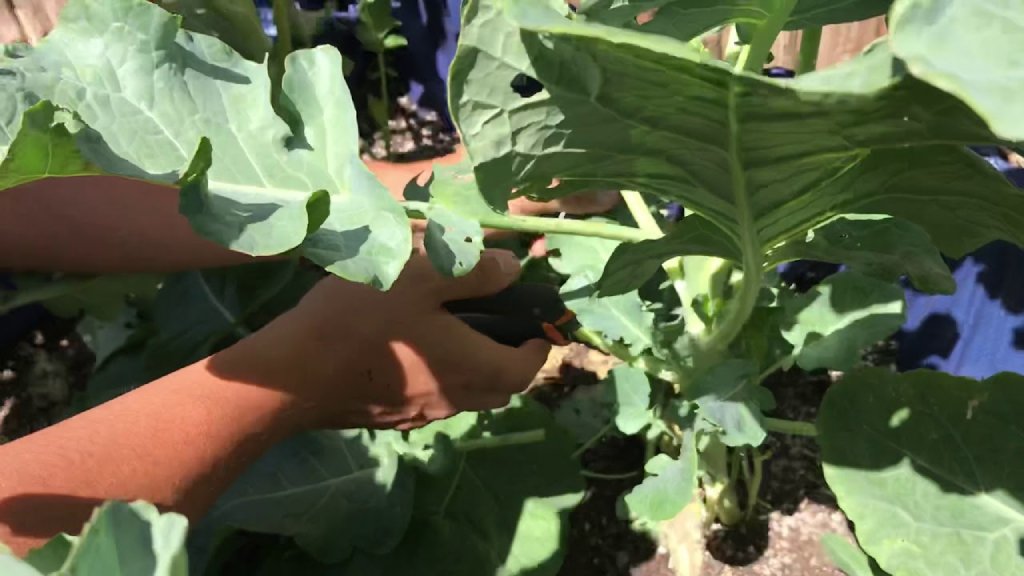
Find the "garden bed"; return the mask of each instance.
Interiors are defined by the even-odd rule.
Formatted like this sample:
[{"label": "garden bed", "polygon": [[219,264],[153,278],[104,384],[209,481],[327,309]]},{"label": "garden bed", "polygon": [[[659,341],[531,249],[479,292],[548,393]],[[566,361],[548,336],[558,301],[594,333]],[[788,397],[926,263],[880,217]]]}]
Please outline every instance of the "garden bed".
[{"label": "garden bed", "polygon": [[[766,459],[757,515],[751,522],[735,528],[713,527],[706,537],[700,576],[843,576],[843,572],[833,566],[818,540],[825,534],[834,533],[853,541],[850,523],[838,506],[822,475],[820,448],[812,437],[772,434],[762,448],[772,456]],[[566,557],[559,576],[675,576],[664,548],[649,535],[635,530],[617,512],[619,500],[643,479],[644,444],[641,438],[608,434],[583,453],[580,461],[585,470],[608,476],[636,473],[626,478],[588,478],[585,500],[572,512]],[[532,394],[552,409],[574,394],[588,393],[588,387],[599,385],[599,377],[605,374],[614,361],[599,352],[572,345],[562,352],[562,362],[550,363],[538,379],[539,386]],[[834,379],[826,372],[808,373],[795,369],[770,377],[765,384],[773,393],[779,405],[771,416],[793,420],[814,421],[825,392]],[[866,351],[864,364],[894,368],[896,351],[893,341],[884,341]]]}]

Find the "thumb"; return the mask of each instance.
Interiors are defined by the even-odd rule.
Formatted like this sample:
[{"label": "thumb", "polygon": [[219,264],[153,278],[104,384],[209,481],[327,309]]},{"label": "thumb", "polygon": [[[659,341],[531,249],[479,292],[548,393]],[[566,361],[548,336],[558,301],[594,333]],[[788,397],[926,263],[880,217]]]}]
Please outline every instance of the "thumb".
[{"label": "thumb", "polygon": [[520,276],[521,268],[518,257],[512,251],[491,249],[484,251],[478,264],[468,273],[460,277],[452,278],[442,278],[435,289],[435,295],[440,302],[487,296],[499,292],[510,285]]}]

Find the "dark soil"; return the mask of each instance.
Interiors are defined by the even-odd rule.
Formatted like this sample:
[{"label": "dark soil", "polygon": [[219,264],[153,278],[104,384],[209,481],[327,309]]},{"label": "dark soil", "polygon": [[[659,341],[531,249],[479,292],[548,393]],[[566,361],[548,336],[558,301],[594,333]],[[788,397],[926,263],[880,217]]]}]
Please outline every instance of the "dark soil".
[{"label": "dark soil", "polygon": [[[715,526],[708,536],[702,576],[781,576],[786,575],[817,576],[842,576],[841,572],[833,568],[817,542],[824,533],[833,532],[849,537],[850,533],[845,517],[837,508],[834,496],[826,485],[820,463],[820,452],[815,439],[806,437],[771,434],[760,449],[772,455],[764,464],[764,479],[759,498],[758,516],[746,525],[733,528]],[[827,373],[809,374],[796,370],[772,376],[765,384],[776,397],[778,408],[770,415],[793,420],[813,421],[826,391],[832,380]]]},{"label": "dark soil", "polygon": [[[641,481],[644,462],[644,442],[639,438],[607,434],[581,456],[583,470],[596,474],[627,477],[614,479],[588,478],[584,499],[571,514],[568,548],[559,576],[616,576],[622,574],[633,574],[632,569],[647,563],[656,556],[657,544],[650,536],[634,531],[628,521],[618,517],[617,508],[620,497]],[[599,378],[594,372],[608,370],[608,365],[598,366],[602,361],[597,354],[579,345],[568,347],[559,364],[544,367],[539,379],[545,384],[534,388],[533,397],[551,408],[579,388],[597,385]],[[643,572],[644,576],[658,576],[660,572]]]},{"label": "dark soil", "polygon": [[[771,434],[761,449],[772,454],[765,464],[757,517],[745,525],[729,528],[715,525],[707,535],[701,576],[844,576],[830,562],[818,542],[825,533],[835,533],[853,539],[850,525],[824,480],[818,445],[813,438]],[[638,473],[632,477],[613,480],[588,478],[585,499],[572,514],[567,554],[559,576],[674,576],[666,553],[650,535],[638,533],[617,512],[619,499],[642,479],[643,441],[610,435],[582,454],[583,469],[604,474]],[[814,421],[825,392],[835,376],[825,372],[807,373],[795,369],[774,375],[764,384],[774,393],[778,406],[771,416],[793,420]],[[579,351],[572,351],[563,359],[560,369],[549,367],[542,379],[547,385],[534,392],[535,397],[552,407],[578,387],[596,385],[597,377]],[[896,349],[888,340],[865,352],[864,364],[894,367]]]},{"label": "dark soil", "polygon": [[45,317],[23,337],[13,345],[0,351],[0,441],[6,442],[42,429],[64,418],[72,395],[85,388],[92,368],[94,356],[75,329],[76,320]]},{"label": "dark soil", "polygon": [[436,158],[453,153],[459,140],[456,132],[446,124],[439,114],[432,110],[418,108],[414,102],[407,97],[399,97],[394,115],[389,123],[390,135],[390,150],[383,130],[374,133],[370,140],[361,140],[361,152],[377,160],[386,160],[396,162],[411,162]]}]

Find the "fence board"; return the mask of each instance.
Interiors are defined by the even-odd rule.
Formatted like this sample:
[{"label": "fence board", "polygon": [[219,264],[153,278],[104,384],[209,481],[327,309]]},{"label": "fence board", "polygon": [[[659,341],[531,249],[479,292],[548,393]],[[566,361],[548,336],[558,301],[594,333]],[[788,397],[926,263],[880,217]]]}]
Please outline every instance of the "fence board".
[{"label": "fence board", "polygon": [[[857,55],[869,44],[876,39],[886,34],[885,17],[879,17],[857,22],[826,26],[823,30],[818,62],[818,69],[828,67]],[[775,58],[772,65],[795,69],[798,60],[801,31],[781,33],[772,48]],[[705,43],[719,58],[728,44],[731,28],[705,38]]]}]

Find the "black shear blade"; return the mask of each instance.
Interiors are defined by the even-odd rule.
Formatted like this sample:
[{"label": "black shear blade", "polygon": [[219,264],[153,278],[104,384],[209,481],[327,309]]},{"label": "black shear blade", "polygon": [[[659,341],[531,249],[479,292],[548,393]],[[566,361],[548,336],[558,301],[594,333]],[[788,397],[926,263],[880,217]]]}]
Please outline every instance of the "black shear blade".
[{"label": "black shear blade", "polygon": [[567,333],[575,324],[572,315],[565,306],[556,287],[543,284],[523,283],[513,285],[498,293],[491,296],[453,301],[445,304],[447,310],[478,331],[503,344],[517,346],[533,338],[547,339],[557,344],[563,344]]}]

